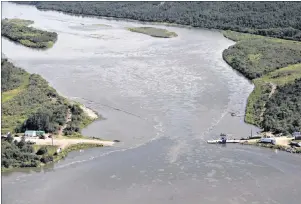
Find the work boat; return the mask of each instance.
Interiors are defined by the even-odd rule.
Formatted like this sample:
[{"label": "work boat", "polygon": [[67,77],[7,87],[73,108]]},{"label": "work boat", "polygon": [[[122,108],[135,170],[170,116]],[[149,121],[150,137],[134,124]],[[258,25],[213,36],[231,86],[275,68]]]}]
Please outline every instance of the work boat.
[{"label": "work boat", "polygon": [[216,140],[208,140],[207,143],[212,144],[218,144],[233,143],[239,143],[240,141],[241,140],[229,139],[228,140],[229,136],[229,135],[222,133],[220,135],[220,139]]}]

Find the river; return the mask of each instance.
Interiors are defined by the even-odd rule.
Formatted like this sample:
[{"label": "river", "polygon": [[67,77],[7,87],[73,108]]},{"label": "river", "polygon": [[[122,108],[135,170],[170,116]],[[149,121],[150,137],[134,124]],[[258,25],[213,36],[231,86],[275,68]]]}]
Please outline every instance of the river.
[{"label": "river", "polygon": [[[122,141],[111,148],[99,148],[70,153],[66,159],[44,169],[9,173],[2,174],[2,200],[3,204],[40,203],[48,204],[59,203],[121,203],[125,204],[140,203],[206,203],[223,204],[261,203],[282,203],[299,204],[301,195],[300,183],[301,161],[300,156],[257,147],[234,145],[208,145],[205,140],[216,138],[222,132],[230,133],[237,138],[248,136],[252,128],[255,133],[257,128],[244,123],[242,117],[231,117],[229,111],[244,114],[247,98],[253,88],[252,84],[226,64],[222,58],[222,51],[235,43],[223,37],[218,31],[191,28],[167,27],[168,30],[176,32],[179,37],[168,39],[161,39],[127,31],[126,27],[143,25],[138,22],[74,16],[51,11],[40,11],[33,7],[2,2],[2,18],[21,18],[36,21],[32,26],[58,32],[58,40],[52,48],[44,51],[35,50],[21,46],[2,38],[2,52],[14,63],[32,73],[37,73],[44,77],[58,92],[67,97],[81,102],[101,114],[106,119],[97,121],[83,130],[83,134],[108,139],[118,139]],[[157,24],[152,26],[164,28],[167,26]],[[111,25],[106,27],[99,24]]]}]

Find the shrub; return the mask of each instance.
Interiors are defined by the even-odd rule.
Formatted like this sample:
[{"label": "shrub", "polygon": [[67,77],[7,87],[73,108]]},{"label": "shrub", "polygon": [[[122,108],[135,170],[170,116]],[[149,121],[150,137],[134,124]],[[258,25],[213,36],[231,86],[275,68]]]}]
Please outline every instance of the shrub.
[{"label": "shrub", "polygon": [[47,147],[44,146],[42,147],[38,150],[36,154],[39,155],[43,155],[47,153],[48,153],[48,151]]}]

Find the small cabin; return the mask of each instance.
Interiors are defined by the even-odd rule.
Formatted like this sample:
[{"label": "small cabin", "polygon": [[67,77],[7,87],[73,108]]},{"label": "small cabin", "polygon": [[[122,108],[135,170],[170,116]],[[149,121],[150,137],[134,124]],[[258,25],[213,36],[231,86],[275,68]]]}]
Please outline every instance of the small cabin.
[{"label": "small cabin", "polygon": [[41,135],[44,135],[45,133],[45,131],[39,131],[31,130],[27,130],[26,132],[25,130],[24,136],[29,137],[37,137]]},{"label": "small cabin", "polygon": [[26,132],[25,130],[24,136],[29,137],[37,137],[37,135],[36,131],[28,130]]}]

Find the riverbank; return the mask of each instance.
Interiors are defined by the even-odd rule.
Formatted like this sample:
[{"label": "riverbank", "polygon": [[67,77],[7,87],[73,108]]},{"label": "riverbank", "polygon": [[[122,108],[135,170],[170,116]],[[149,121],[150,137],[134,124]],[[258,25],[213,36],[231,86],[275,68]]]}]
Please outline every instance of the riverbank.
[{"label": "riverbank", "polygon": [[276,144],[264,143],[259,142],[259,139],[251,139],[242,141],[240,144],[245,145],[251,145],[261,147],[268,148],[276,150],[285,151],[290,153],[294,153],[301,154],[301,147],[291,147],[290,145],[293,140],[294,142],[294,139],[290,137],[277,137],[275,138]]},{"label": "riverbank", "polygon": [[[2,59],[1,63],[2,67],[1,74],[2,84],[2,122],[1,131],[3,135],[7,132],[11,132],[12,136],[19,135],[19,137],[11,138],[3,138],[1,143],[2,153],[2,161],[1,166],[4,171],[14,170],[16,168],[39,167],[56,161],[67,156],[68,152],[84,148],[100,147],[105,146],[112,146],[115,142],[108,141],[104,141],[98,138],[89,138],[81,135],[81,130],[99,118],[98,114],[92,110],[77,102],[72,101],[59,95],[56,90],[49,86],[47,81],[37,74],[30,74],[24,70],[15,66],[6,59]],[[53,138],[41,139],[27,138],[22,141],[21,137],[27,129],[36,130],[42,130],[51,134]],[[47,153],[39,154],[40,149]],[[34,149],[39,146],[39,150]]]},{"label": "riverbank", "polygon": [[[35,158],[26,162],[21,162],[21,165],[13,167],[8,164],[6,158],[4,164],[6,166],[1,166],[1,172],[9,172],[18,169],[22,168],[22,169],[30,167],[35,167],[37,168],[54,163],[66,157],[70,151],[76,151],[84,149],[100,147],[106,147],[113,146],[114,142],[110,141],[105,141],[100,139],[85,137],[74,139],[63,137],[54,138],[53,140],[50,138],[45,139],[33,138],[24,138],[24,140],[20,137],[14,137],[12,142],[18,145],[19,147],[22,142],[22,140],[25,141],[25,145],[27,145],[27,149],[33,149],[28,152]],[[7,148],[7,144],[12,143],[7,140],[3,140],[4,148]],[[6,155],[5,150],[4,153]]]},{"label": "riverbank", "polygon": [[23,69],[17,67],[6,59],[1,60],[2,68],[2,74],[1,78],[3,83],[2,90],[2,133],[8,132],[17,133],[23,132],[27,129],[39,129],[49,133],[60,132],[61,135],[72,136],[75,134],[79,134],[81,130],[100,117],[98,114],[78,102],[74,102],[59,95],[56,90],[49,86],[47,81],[37,74],[30,74]]},{"label": "riverbank", "polygon": [[[92,138],[81,136],[83,137],[77,138],[71,138],[60,136],[52,136],[55,138],[38,139],[40,138],[26,138],[25,142],[29,142],[33,143],[37,145],[44,146],[51,145],[59,147],[57,148],[65,149],[70,147],[71,146],[80,144],[93,145],[111,146],[115,143],[112,141],[106,141],[96,138]],[[14,139],[19,142],[21,139],[21,137],[15,137]]]},{"label": "riverbank", "polygon": [[[296,41],[292,41],[254,35],[229,31],[223,31],[224,36],[232,40],[236,41],[236,44],[230,47],[223,52],[223,58],[230,66],[240,72],[254,83],[255,88],[249,97],[246,109],[245,122],[253,124],[262,128],[266,131],[270,131],[278,133],[281,132],[287,134],[301,129],[301,125],[297,122],[301,120],[300,115],[300,111],[296,105],[301,98],[298,92],[299,79],[301,79],[301,59],[300,55],[301,49],[301,43]],[[277,106],[283,108],[275,110]],[[284,116],[278,118],[279,113]],[[285,94],[287,99],[282,99]]]}]

